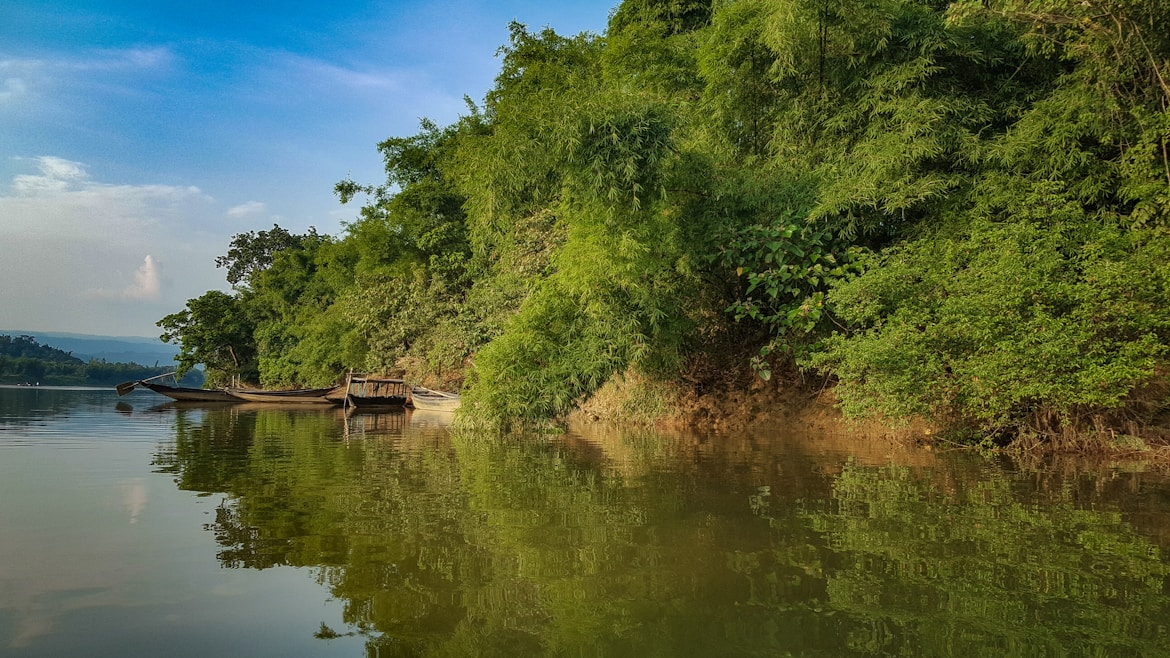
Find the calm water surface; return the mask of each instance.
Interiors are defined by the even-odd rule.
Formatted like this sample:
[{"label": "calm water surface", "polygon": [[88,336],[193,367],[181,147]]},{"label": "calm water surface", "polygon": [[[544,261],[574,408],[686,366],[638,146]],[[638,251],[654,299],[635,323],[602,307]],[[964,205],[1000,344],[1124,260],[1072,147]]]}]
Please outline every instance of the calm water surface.
[{"label": "calm water surface", "polygon": [[1168,656],[1170,648],[1170,480],[1138,463],[1093,464],[1074,460],[1018,464],[960,453],[939,454],[827,437],[798,437],[781,429],[750,434],[688,435],[585,427],[554,438],[502,441],[450,434],[440,414],[343,415],[338,411],[250,406],[179,406],[144,390],[119,399],[113,391],[0,388],[0,655],[7,656],[494,656]]}]

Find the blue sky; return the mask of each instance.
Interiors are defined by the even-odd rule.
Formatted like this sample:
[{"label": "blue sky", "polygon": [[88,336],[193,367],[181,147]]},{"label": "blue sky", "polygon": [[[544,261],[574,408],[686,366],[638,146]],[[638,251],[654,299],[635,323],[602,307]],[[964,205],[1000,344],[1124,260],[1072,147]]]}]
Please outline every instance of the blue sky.
[{"label": "blue sky", "polygon": [[465,110],[463,95],[480,102],[499,68],[496,50],[507,41],[507,24],[514,19],[534,29],[550,26],[559,33],[602,32],[616,0],[399,2],[198,1],[0,1],[0,328],[133,336],[157,336],[155,321],[211,288],[227,289],[214,261],[236,233],[279,225],[300,232],[312,226],[332,235],[357,214],[357,206],[340,206],[332,192],[333,184],[349,175],[359,182],[381,182],[383,176],[376,143],[388,137],[415,134],[422,116],[447,124]]}]

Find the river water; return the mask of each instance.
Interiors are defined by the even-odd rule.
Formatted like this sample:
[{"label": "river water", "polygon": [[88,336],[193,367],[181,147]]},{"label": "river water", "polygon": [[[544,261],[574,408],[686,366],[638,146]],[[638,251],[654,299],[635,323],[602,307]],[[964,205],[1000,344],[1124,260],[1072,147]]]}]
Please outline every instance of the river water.
[{"label": "river water", "polygon": [[1170,479],[1140,462],[1108,463],[1053,459],[1022,463],[963,452],[933,452],[855,437],[798,435],[786,429],[709,436],[584,426],[561,436],[526,439],[452,435],[442,414],[345,415],[336,409],[177,405],[144,390],[119,399],[113,391],[0,388],[0,655],[7,656],[786,656],[1170,656]]}]

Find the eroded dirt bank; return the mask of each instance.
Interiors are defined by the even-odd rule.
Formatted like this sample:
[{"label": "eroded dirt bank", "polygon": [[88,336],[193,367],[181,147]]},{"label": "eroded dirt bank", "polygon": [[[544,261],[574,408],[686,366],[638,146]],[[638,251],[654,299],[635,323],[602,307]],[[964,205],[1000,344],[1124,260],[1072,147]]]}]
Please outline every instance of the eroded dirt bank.
[{"label": "eroded dirt bank", "polygon": [[[633,376],[612,379],[568,418],[570,423],[581,422],[636,423],[668,429],[692,429],[725,433],[768,427],[782,427],[789,433],[820,437],[831,436],[836,440],[870,446],[875,443],[891,446],[933,449],[967,447],[948,439],[939,428],[920,420],[907,423],[864,421],[846,418],[836,406],[836,398],[831,387],[814,387],[797,378],[763,381],[757,378],[724,388],[701,391],[682,385],[664,385]],[[1072,441],[1065,439],[1059,446],[1035,436],[1017,440],[1005,449],[1011,452],[1039,455],[1066,453],[1114,459],[1136,459],[1170,465],[1170,429],[1151,428],[1141,437],[1111,433],[1084,436]]]},{"label": "eroded dirt bank", "polygon": [[831,388],[813,388],[800,381],[784,380],[763,381],[757,378],[743,386],[702,392],[689,387],[656,385],[636,376],[613,379],[587,401],[570,417],[570,421],[634,422],[666,428],[690,428],[723,432],[770,426],[785,426],[797,431],[821,434],[848,435],[863,439],[879,438],[896,442],[929,443],[934,431],[924,423],[918,422],[899,426],[891,423],[865,422],[846,419],[836,407],[836,399]]}]

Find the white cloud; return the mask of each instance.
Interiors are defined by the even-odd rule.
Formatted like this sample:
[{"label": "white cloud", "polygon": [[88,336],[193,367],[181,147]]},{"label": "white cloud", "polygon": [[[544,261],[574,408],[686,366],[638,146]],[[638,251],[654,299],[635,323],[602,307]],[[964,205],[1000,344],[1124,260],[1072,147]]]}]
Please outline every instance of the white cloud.
[{"label": "white cloud", "polygon": [[123,505],[129,514],[129,523],[134,525],[147,504],[148,500],[146,481],[142,478],[133,478],[121,482],[119,487],[121,491]]},{"label": "white cloud", "polygon": [[390,68],[356,68],[321,59],[304,56],[283,51],[259,50],[256,57],[261,64],[251,70],[247,86],[239,89],[242,98],[249,104],[267,105],[279,104],[285,112],[289,102],[303,104],[319,112],[322,107],[335,106],[339,103],[373,104],[379,107],[395,107],[405,94],[429,96],[433,94],[433,84],[422,70],[405,66]]},{"label": "white cloud", "polygon": [[8,234],[52,236],[62,240],[110,240],[131,241],[142,231],[174,219],[186,206],[205,206],[210,199],[196,187],[157,185],[110,185],[91,181],[84,164],[53,156],[33,158],[40,173],[18,175],[13,178],[10,196],[0,196],[0,217],[4,217],[4,229]]},{"label": "white cloud", "polygon": [[143,86],[140,80],[144,77],[174,71],[177,58],[168,47],[105,49],[47,58],[0,58],[0,109],[7,108],[34,116],[48,112],[77,113],[79,105],[91,103],[92,99],[115,90],[123,94],[140,93]]},{"label": "white cloud", "polygon": [[44,61],[37,59],[26,59],[6,58],[0,60],[0,79],[4,80],[4,91],[0,93],[0,100],[8,100],[25,94],[31,85],[42,76],[45,65]]},{"label": "white cloud", "polygon": [[33,196],[65,192],[72,184],[84,181],[87,177],[84,167],[81,163],[75,162],[52,156],[43,156],[36,159],[41,175],[20,175],[13,177],[12,190],[19,196]]},{"label": "white cloud", "polygon": [[144,259],[143,265],[134,273],[133,283],[123,290],[123,296],[128,299],[137,300],[157,300],[160,295],[160,279],[157,267],[151,255],[147,254]]},{"label": "white cloud", "polygon": [[252,201],[238,205],[227,210],[227,216],[234,218],[241,218],[263,214],[266,210],[266,205],[261,202]]},{"label": "white cloud", "polygon": [[38,58],[10,58],[0,59],[0,75],[7,74],[27,75],[31,73],[50,74],[54,72],[77,71],[85,72],[102,71],[136,71],[166,69],[172,66],[176,59],[174,54],[168,47],[151,47],[149,48],[103,49],[93,50],[72,55],[44,59]]},{"label": "white cloud", "polygon": [[56,179],[68,181],[82,180],[88,177],[83,164],[52,156],[43,156],[38,158],[39,166],[44,176]]},{"label": "white cloud", "polygon": [[169,68],[175,60],[175,56],[168,48],[162,47],[147,48],[109,49],[93,51],[83,57],[61,61],[63,65],[78,71],[119,71],[128,70],[132,71],[155,70]]},{"label": "white cloud", "polygon": [[327,62],[300,57],[290,58],[291,68],[303,70],[306,77],[315,79],[328,83],[359,89],[373,89],[396,90],[402,88],[404,76],[398,72],[366,72],[342,67]]},{"label": "white cloud", "polygon": [[87,299],[100,300],[145,301],[159,301],[161,290],[161,280],[159,270],[152,256],[147,254],[144,259],[143,263],[132,275],[132,282],[119,291],[105,288],[90,288],[83,291],[82,296]]},{"label": "white cloud", "polygon": [[0,86],[0,104],[9,102],[19,98],[25,95],[27,91],[27,83],[21,77],[10,77],[4,78]]},{"label": "white cloud", "polygon": [[[0,308],[7,323],[33,329],[124,335],[151,335],[157,331],[153,323],[165,314],[181,309],[187,300],[213,288],[225,288],[222,273],[214,268],[214,259],[227,240],[217,227],[223,226],[223,213],[204,192],[193,186],[106,184],[93,179],[85,164],[58,157],[48,156],[17,161],[35,166],[36,171],[13,177],[8,192],[0,190],[0,264],[5,276],[0,288]],[[183,273],[171,280],[167,272]]]}]

